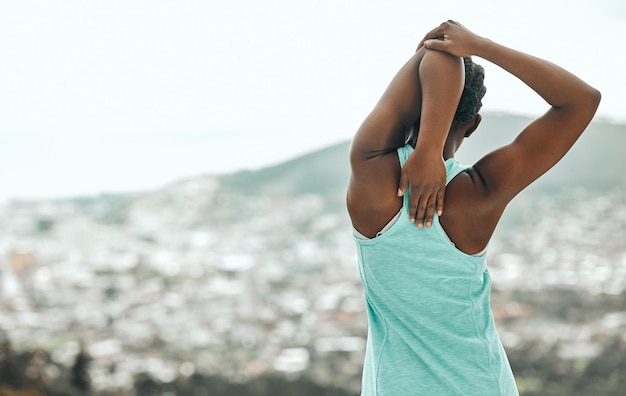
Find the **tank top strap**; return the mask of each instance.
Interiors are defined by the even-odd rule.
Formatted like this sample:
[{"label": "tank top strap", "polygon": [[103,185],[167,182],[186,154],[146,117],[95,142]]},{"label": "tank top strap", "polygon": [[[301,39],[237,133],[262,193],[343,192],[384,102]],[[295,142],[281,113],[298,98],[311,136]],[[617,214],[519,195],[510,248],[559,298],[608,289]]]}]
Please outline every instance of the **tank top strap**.
[{"label": "tank top strap", "polygon": [[[460,164],[455,158],[450,158],[445,161],[446,171],[446,185],[455,177],[460,173],[466,171],[470,167],[465,165]],[[407,144],[397,149],[398,156],[399,158],[400,166],[404,166],[408,158],[412,153],[414,149],[411,145]]]},{"label": "tank top strap", "polygon": [[410,155],[414,150],[414,149],[411,145],[407,144],[397,149],[398,156],[399,158],[400,166],[404,166],[407,160]]},{"label": "tank top strap", "polygon": [[455,158],[449,158],[445,161],[446,171],[446,185],[460,173],[467,171],[470,167],[469,166],[460,164]]},{"label": "tank top strap", "polygon": [[[456,159],[452,158],[448,158],[445,162],[446,170],[446,185],[460,173],[466,171],[470,167],[465,165],[460,164]],[[407,144],[397,149],[400,166],[404,166],[408,158],[414,150],[413,146]],[[403,211],[408,211],[409,193],[410,189],[408,189],[403,198]]]}]

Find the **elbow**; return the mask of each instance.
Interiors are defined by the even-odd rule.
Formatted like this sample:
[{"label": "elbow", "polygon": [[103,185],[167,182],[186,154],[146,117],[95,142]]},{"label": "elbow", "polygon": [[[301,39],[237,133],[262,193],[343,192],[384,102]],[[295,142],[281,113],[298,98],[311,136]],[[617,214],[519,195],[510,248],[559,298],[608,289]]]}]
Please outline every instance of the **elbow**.
[{"label": "elbow", "polygon": [[591,118],[595,115],[601,101],[601,96],[602,96],[600,91],[590,86],[586,95],[585,96],[586,99],[585,104],[590,114]]},{"label": "elbow", "polygon": [[588,85],[585,90],[579,93],[576,97],[578,103],[577,107],[577,111],[581,114],[587,114],[590,120],[594,116],[599,106],[601,99],[601,92],[598,90]]},{"label": "elbow", "polygon": [[371,156],[371,151],[356,137],[351,143],[349,149],[349,162],[352,169],[358,168],[360,164],[372,157]]},{"label": "elbow", "polygon": [[579,114],[591,114],[591,117],[596,112],[601,100],[601,92],[598,90],[586,84],[584,84],[577,90],[570,93],[568,102],[560,105],[553,105],[552,107],[556,109],[568,109],[568,111],[574,111]]},{"label": "elbow", "polygon": [[585,83],[586,89],[580,97],[584,99],[587,105],[595,109],[598,107],[601,100],[601,92],[597,89]]},{"label": "elbow", "polygon": [[591,91],[591,96],[596,109],[599,105],[601,101],[602,95],[600,91],[592,87],[590,87],[592,92]]}]

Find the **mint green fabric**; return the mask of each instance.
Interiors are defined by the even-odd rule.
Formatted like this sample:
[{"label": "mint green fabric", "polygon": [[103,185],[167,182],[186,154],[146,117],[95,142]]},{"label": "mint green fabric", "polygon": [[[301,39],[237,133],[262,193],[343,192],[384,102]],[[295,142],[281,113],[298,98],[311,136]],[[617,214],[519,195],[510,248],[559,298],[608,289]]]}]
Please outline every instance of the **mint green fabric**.
[{"label": "mint green fabric", "polygon": [[[463,253],[450,242],[436,217],[431,228],[419,229],[408,219],[408,192],[406,193],[400,219],[381,236],[366,241],[355,238],[359,260],[359,270],[365,293],[368,317],[368,335],[362,381],[362,396],[447,395],[505,396],[518,395],[512,371],[497,333],[490,307],[490,278],[484,255],[477,257]],[[447,182],[468,168],[449,158],[446,162]],[[398,149],[400,163],[404,164],[413,149],[408,145]]]}]

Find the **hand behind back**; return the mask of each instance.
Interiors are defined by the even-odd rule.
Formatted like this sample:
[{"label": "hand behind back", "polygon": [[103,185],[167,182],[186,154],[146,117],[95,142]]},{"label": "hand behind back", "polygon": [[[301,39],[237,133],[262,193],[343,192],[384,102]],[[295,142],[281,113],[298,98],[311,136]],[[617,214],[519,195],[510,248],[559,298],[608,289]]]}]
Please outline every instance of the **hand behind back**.
[{"label": "hand behind back", "polygon": [[409,213],[410,221],[416,223],[417,227],[421,228],[425,225],[427,228],[432,226],[435,210],[439,216],[443,213],[446,182],[446,167],[441,155],[430,156],[414,151],[409,157],[401,170],[401,177],[399,185],[398,195],[403,196],[407,189],[410,189],[409,200]]}]

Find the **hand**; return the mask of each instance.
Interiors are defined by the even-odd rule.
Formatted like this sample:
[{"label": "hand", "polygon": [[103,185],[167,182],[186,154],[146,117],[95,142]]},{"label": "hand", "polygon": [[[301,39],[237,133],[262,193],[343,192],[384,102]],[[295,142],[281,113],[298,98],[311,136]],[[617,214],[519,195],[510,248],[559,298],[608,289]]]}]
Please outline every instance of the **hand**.
[{"label": "hand", "polygon": [[474,54],[475,44],[482,38],[475,34],[456,21],[449,20],[429,32],[422,40],[418,46],[418,50],[423,46],[429,49],[446,52],[452,55],[460,57],[468,57]]},{"label": "hand", "polygon": [[445,164],[441,155],[423,155],[414,151],[401,169],[401,175],[398,192],[399,196],[403,196],[410,185],[409,213],[410,221],[415,222],[418,228],[427,227],[431,227],[433,220],[435,209],[440,217],[443,212],[446,181],[446,171]]}]

